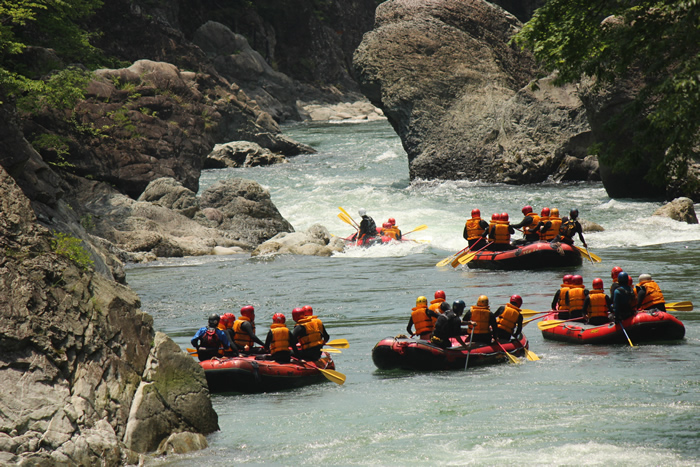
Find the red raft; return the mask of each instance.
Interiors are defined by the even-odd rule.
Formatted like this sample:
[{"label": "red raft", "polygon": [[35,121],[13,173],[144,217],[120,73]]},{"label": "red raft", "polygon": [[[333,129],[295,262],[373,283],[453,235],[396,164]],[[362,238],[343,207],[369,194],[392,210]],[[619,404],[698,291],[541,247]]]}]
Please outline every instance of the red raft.
[{"label": "red raft", "polygon": [[[632,317],[623,320],[622,324],[633,344],[654,342],[675,341],[683,339],[685,332],[684,324],[672,315],[666,312],[653,310],[649,311],[641,311]],[[577,344],[629,344],[620,324],[611,323],[595,326],[580,323],[576,321],[570,321],[557,326],[542,330],[542,334],[545,339]],[[558,319],[558,312],[553,312],[545,316],[544,320]]]},{"label": "red raft", "polygon": [[[429,341],[396,336],[398,337],[387,337],[376,344],[372,351],[372,358],[376,367],[382,370],[401,369],[419,371],[450,370],[464,370],[467,357],[469,353],[468,367],[481,366],[505,362],[510,359],[498,345],[493,344],[473,343],[467,348],[462,347],[455,339],[451,339],[453,346],[446,349],[433,345]],[[523,356],[529,344],[526,337],[522,335],[520,341],[503,343],[501,345],[510,355]]]},{"label": "red raft", "polygon": [[344,238],[344,240],[347,246],[359,246],[366,247],[381,244],[386,244],[392,242],[409,242],[414,241],[410,239],[406,239],[396,240],[390,237],[377,235],[376,237],[372,237],[365,241],[353,240],[354,234]]},{"label": "red raft", "polygon": [[268,359],[269,355],[256,355],[233,357],[214,358],[200,363],[205,372],[210,392],[230,392],[257,393],[284,390],[327,381],[326,377],[317,368],[332,370],[336,369],[330,355],[324,352],[321,359],[315,362],[304,362],[293,359],[291,363],[282,364]]},{"label": "red raft", "polygon": [[537,242],[503,251],[492,251],[484,250],[477,252],[467,264],[469,268],[508,270],[524,270],[578,266],[582,264],[582,256],[578,249],[574,246],[563,243],[553,244],[549,242]]}]

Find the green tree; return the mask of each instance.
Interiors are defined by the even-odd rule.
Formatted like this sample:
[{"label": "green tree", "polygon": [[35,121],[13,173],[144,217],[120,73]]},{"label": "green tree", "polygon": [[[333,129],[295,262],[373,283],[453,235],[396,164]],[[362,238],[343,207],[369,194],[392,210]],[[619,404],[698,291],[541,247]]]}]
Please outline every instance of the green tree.
[{"label": "green tree", "polygon": [[622,113],[609,121],[607,130],[613,133],[635,134],[636,148],[622,147],[614,141],[599,148],[600,160],[619,172],[639,162],[640,148],[647,158],[643,163],[651,167],[645,179],[659,187],[675,179],[684,181],[686,191],[696,190],[695,182],[686,180],[688,161],[696,155],[700,143],[700,0],[549,0],[531,19],[514,39],[515,43],[531,49],[535,56],[547,71],[556,71],[558,84],[577,82],[584,76],[595,77],[596,86],[605,86],[627,77],[642,76],[643,83],[634,101],[629,103]]}]

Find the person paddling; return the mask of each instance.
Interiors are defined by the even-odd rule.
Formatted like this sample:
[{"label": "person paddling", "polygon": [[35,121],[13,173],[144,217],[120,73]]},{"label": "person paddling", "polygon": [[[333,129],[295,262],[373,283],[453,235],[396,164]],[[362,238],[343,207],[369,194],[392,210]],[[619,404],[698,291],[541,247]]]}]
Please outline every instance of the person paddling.
[{"label": "person paddling", "polygon": [[521,308],[523,300],[521,296],[516,294],[511,296],[508,303],[498,308],[494,315],[497,325],[497,335],[498,339],[508,341],[512,338],[518,338],[522,331],[523,321],[523,317],[521,313]]},{"label": "person paddling", "polygon": [[615,290],[613,300],[614,316],[615,322],[619,322],[635,315],[636,313],[637,300],[633,290],[630,286],[630,279],[627,273],[623,271],[619,273],[618,278],[619,285]]},{"label": "person paddling", "polygon": [[291,358],[291,349],[296,347],[297,341],[285,324],[286,318],[284,314],[280,313],[275,313],[272,318],[272,324],[267,336],[264,346],[270,353],[272,359],[279,363],[289,363]]},{"label": "person paddling", "polygon": [[656,282],[652,280],[651,275],[646,273],[639,276],[639,282],[635,288],[637,294],[638,306],[638,310],[648,310],[655,309],[661,311],[666,311],[665,300],[660,288]]},{"label": "person paddling", "polygon": [[232,329],[234,323],[236,319],[233,313],[228,312],[221,315],[220,320],[218,325],[218,329],[222,330],[225,334],[231,346],[231,350],[225,352],[225,356],[238,356],[239,353],[238,348],[235,343],[234,334]]},{"label": "person paddling", "polygon": [[585,287],[583,283],[583,279],[581,275],[574,275],[571,280],[571,284],[565,295],[565,301],[567,308],[569,311],[569,318],[579,318],[584,316],[583,311],[585,298],[590,293]]},{"label": "person paddling", "polygon": [[197,356],[200,361],[205,361],[217,356],[220,348],[227,349],[231,347],[228,339],[223,331],[217,328],[221,317],[217,314],[212,314],[208,319],[208,325],[201,328],[197,331],[191,341],[192,346],[197,350]]},{"label": "person paddling", "polygon": [[[428,308],[427,299],[425,296],[419,296],[416,300],[416,305],[413,309],[406,328],[409,335],[413,336],[418,335],[421,340],[430,340],[438,314]],[[415,332],[411,330],[415,326]]]},{"label": "person paddling", "polygon": [[256,342],[259,346],[264,347],[264,343],[255,335],[255,311],[253,306],[248,305],[241,308],[239,318],[233,323],[234,341],[240,350],[247,352],[255,352],[254,345]]},{"label": "person paddling", "polygon": [[562,220],[562,224],[559,233],[552,243],[565,243],[572,246],[574,242],[573,238],[577,233],[579,238],[585,249],[587,245],[583,236],[581,225],[578,220],[578,209],[574,208],[570,210],[569,217],[566,221]]},{"label": "person paddling", "polygon": [[442,348],[446,348],[451,346],[450,338],[455,338],[463,347],[467,346],[461,336],[470,334],[468,330],[461,327],[462,321],[461,316],[466,305],[463,300],[458,300],[453,303],[452,309],[444,302],[440,305],[444,307],[443,313],[437,318],[431,339],[431,343]]},{"label": "person paddling", "polygon": [[471,218],[466,221],[463,233],[463,238],[467,241],[471,251],[476,251],[487,245],[486,237],[488,233],[489,223],[481,218],[481,214],[479,209],[473,209],[471,212]]},{"label": "person paddling", "polygon": [[372,239],[374,239],[377,235],[377,230],[375,222],[366,212],[365,208],[359,208],[358,213],[362,219],[360,223],[360,227],[358,233],[356,234],[358,242],[362,245],[369,245]]},{"label": "person paddling", "polygon": [[612,310],[612,301],[609,296],[605,294],[603,282],[601,278],[595,278],[592,283],[592,288],[584,301],[583,307],[585,319],[588,324],[597,326],[609,323],[609,314]]},{"label": "person paddling", "polygon": [[309,305],[302,308],[294,308],[292,316],[296,324],[292,332],[293,336],[298,342],[301,348],[297,353],[300,359],[310,361],[316,361],[321,358],[323,345],[329,340],[329,336],[323,324],[320,319],[313,315],[313,310]]},{"label": "person paddling", "polygon": [[559,311],[558,318],[561,319],[569,319],[569,309],[567,304],[565,300],[566,294],[571,286],[571,281],[573,276],[570,274],[565,274],[562,279],[562,283],[559,288],[554,295],[551,305],[551,309]]},{"label": "person paddling", "polygon": [[524,216],[523,220],[519,223],[511,226],[515,229],[521,229],[523,233],[523,239],[513,241],[513,245],[523,245],[535,242],[540,240],[538,229],[540,228],[540,216],[534,212],[532,206],[527,205],[522,208],[522,212]]},{"label": "person paddling", "polygon": [[490,310],[488,296],[482,295],[478,297],[476,305],[471,306],[470,310],[466,312],[462,322],[469,325],[469,330],[473,329],[474,333],[472,337],[472,342],[491,343],[495,336],[495,331],[497,328],[497,323],[494,315]]}]

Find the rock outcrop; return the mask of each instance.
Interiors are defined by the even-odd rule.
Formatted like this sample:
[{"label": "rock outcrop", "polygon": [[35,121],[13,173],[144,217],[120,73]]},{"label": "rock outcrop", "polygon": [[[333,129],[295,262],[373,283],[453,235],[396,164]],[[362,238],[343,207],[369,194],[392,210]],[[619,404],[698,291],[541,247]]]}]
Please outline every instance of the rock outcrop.
[{"label": "rock outcrop", "polygon": [[330,256],[335,252],[343,252],[345,245],[343,239],[336,237],[332,237],[326,228],[317,224],[312,226],[305,232],[282,233],[278,234],[260,245],[251,253],[251,256],[261,256],[286,254],[320,256]]},{"label": "rock outcrop", "polygon": [[241,167],[249,167],[271,165],[279,163],[286,163],[289,161],[284,157],[258,145],[258,144],[245,141],[235,141],[223,144],[217,144],[212,151],[207,157],[204,163],[204,168],[223,168],[230,167],[234,168]]},{"label": "rock outcrop", "polygon": [[667,203],[658,209],[653,214],[653,216],[660,216],[667,217],[680,222],[685,222],[689,224],[698,224],[698,220],[694,208],[693,200],[686,197],[675,198],[673,201]]},{"label": "rock outcrop", "polygon": [[509,45],[508,41],[521,25],[515,17],[493,4],[480,0],[433,0],[421,2],[410,0],[391,0],[378,5],[374,30],[366,34],[354,57],[354,65],[362,91],[374,105],[380,107],[400,137],[409,157],[410,178],[433,179],[467,179],[512,183],[536,183],[551,177],[557,179],[595,179],[595,164],[586,159],[589,129],[582,106],[573,88],[554,88],[547,79],[526,87],[536,75],[536,67],[531,57]]}]

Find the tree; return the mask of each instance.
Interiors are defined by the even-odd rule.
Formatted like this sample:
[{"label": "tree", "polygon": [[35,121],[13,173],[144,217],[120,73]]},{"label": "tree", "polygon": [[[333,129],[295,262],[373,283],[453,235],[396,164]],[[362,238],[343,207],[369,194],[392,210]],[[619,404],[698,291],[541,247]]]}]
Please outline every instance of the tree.
[{"label": "tree", "polygon": [[[618,172],[641,162],[649,165],[646,180],[660,187],[679,180],[686,192],[697,190],[697,181],[687,179],[688,162],[696,156],[700,142],[700,0],[549,0],[513,39],[516,44],[530,48],[547,71],[556,71],[558,84],[578,82],[583,76],[594,77],[596,90],[636,75],[642,76],[642,85],[634,100],[629,103],[623,112],[608,122],[608,132],[622,134],[635,134],[636,148],[622,147],[614,141],[599,148],[599,159]],[[639,161],[640,152],[647,155],[647,160]]]}]

